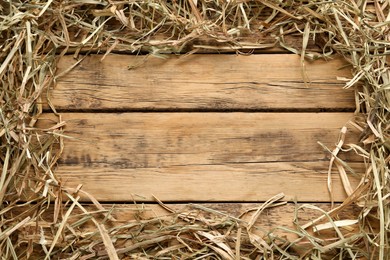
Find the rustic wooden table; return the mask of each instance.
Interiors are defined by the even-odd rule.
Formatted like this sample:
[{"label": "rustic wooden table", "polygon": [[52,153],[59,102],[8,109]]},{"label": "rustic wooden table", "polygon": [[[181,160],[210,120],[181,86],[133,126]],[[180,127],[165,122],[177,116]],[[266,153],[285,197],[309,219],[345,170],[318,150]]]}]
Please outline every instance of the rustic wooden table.
[{"label": "rustic wooden table", "polygon": [[[64,77],[58,78],[58,83],[51,95],[51,100],[66,122],[66,129],[65,149],[57,172],[66,186],[75,187],[81,182],[85,190],[109,208],[114,202],[122,210],[119,219],[125,221],[133,212],[133,208],[126,204],[134,201],[154,203],[153,195],[175,208],[181,207],[181,203],[207,203],[208,207],[215,208],[235,215],[264,201],[281,192],[285,193],[286,206],[269,210],[259,225],[268,228],[278,225],[292,226],[294,211],[294,201],[301,203],[311,202],[323,209],[330,209],[330,198],[326,184],[330,156],[317,142],[319,141],[331,149],[335,147],[341,128],[353,117],[354,95],[353,91],[342,89],[343,83],[336,77],[350,77],[350,69],[338,58],[328,61],[305,62],[305,71],[301,67],[300,57],[295,54],[259,54],[250,56],[199,54],[187,56],[169,56],[165,59],[141,56],[112,54],[103,59],[101,55],[90,55]],[[346,196],[336,170],[333,177],[334,200],[339,204]],[[65,56],[59,63],[59,73],[69,68],[75,61],[72,56]],[[352,155],[344,157],[355,167],[359,167],[358,159]],[[40,119],[41,124],[49,124],[52,116],[48,113]],[[299,215],[304,220],[312,219],[314,213],[310,211]],[[164,210],[153,204],[154,214],[164,214]],[[356,141],[356,136],[349,134],[346,141]]]}]

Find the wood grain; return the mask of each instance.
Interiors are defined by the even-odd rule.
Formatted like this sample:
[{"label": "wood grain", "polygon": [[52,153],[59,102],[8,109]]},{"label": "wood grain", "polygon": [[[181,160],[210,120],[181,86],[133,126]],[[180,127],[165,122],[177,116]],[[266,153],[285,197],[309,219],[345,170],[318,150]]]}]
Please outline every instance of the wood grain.
[{"label": "wood grain", "polygon": [[[102,201],[131,201],[135,198],[141,201],[152,201],[151,193],[166,201],[263,201],[280,192],[285,192],[287,200],[297,199],[301,201],[328,201],[329,197],[326,187],[326,173],[329,157],[316,142],[320,141],[332,148],[337,140],[339,129],[351,118],[352,114],[344,113],[159,113],[126,113],[120,114],[71,113],[62,115],[67,124],[66,134],[75,138],[66,140],[63,157],[57,171],[67,186],[76,186],[79,182],[83,183],[86,190]],[[335,199],[341,201],[345,196],[337,175],[334,175]],[[355,135],[350,135],[346,142],[357,140]],[[347,156],[348,161],[358,161],[352,156]],[[41,119],[41,125],[48,125],[47,120]],[[360,164],[355,162],[354,167],[360,170]]]},{"label": "wood grain", "polygon": [[[280,163],[263,163],[249,164],[205,166],[189,165],[185,167],[174,166],[162,168],[146,168],[134,169],[103,166],[91,163],[89,167],[81,165],[60,165],[57,171],[65,186],[75,187],[80,183],[84,184],[84,189],[100,201],[111,202],[120,201],[124,202],[139,201],[153,201],[152,195],[169,202],[189,202],[193,201],[212,202],[224,201],[249,202],[264,201],[281,192],[286,194],[285,200],[291,201],[326,202],[330,200],[326,185],[327,177],[326,173],[328,162],[310,162]],[[341,201],[346,197],[339,178],[335,173],[332,179],[334,184],[333,190],[335,201]],[[355,170],[362,171],[363,167],[359,164],[353,163],[351,165]],[[353,178],[351,183],[355,186],[358,181]]]},{"label": "wood grain", "polygon": [[[109,55],[101,62],[102,55],[93,55],[88,57],[72,71],[59,79],[57,85],[51,93],[51,99],[56,108],[62,110],[119,110],[123,111],[144,110],[246,110],[261,110],[318,111],[326,109],[333,110],[351,110],[355,107],[353,91],[342,89],[343,83],[337,80],[337,76],[350,77],[350,68],[339,69],[346,65],[339,59],[327,61],[306,62],[306,72],[311,83],[306,85],[302,77],[302,70],[299,56],[290,54],[278,55],[267,55],[237,56],[233,55],[207,55],[171,56],[167,59],[150,57],[145,60],[145,56],[117,55]],[[58,64],[59,73],[70,67],[76,61],[70,56],[64,56]],[[136,69],[128,70],[128,66],[139,65]]]}]

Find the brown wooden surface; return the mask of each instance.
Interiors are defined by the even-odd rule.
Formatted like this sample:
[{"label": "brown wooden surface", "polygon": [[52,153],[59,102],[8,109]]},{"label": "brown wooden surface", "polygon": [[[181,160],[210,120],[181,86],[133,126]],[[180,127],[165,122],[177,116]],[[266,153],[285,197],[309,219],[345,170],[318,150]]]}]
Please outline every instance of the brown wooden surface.
[{"label": "brown wooden surface", "polygon": [[[228,216],[239,218],[245,222],[249,222],[252,217],[254,212],[263,204],[259,203],[201,203],[192,205],[174,204],[166,204],[166,206],[178,213],[191,214],[191,216],[195,216],[211,225],[217,219],[224,219]],[[283,227],[291,230],[295,230],[294,222],[295,212],[298,207],[305,207],[302,203],[295,204],[291,203],[287,203],[286,205],[265,209],[256,222],[252,231],[262,236],[271,231],[274,235],[279,235],[292,241],[298,238],[296,234],[278,228]],[[158,205],[128,204],[103,204],[104,208],[115,218],[114,222],[105,220],[105,225],[107,230],[124,225],[132,223],[132,221],[156,218],[170,221],[178,216],[169,212]],[[298,211],[297,220],[300,225],[304,225],[321,215],[320,210],[329,211],[331,208],[329,203],[312,203],[311,206],[318,207],[318,210],[306,208],[302,208]],[[343,219],[357,219],[359,214],[359,208],[355,206],[348,206],[338,214],[338,218]],[[44,218],[38,224],[42,227],[50,227],[54,214],[53,206],[46,211]],[[318,238],[323,238],[338,237],[332,229],[328,229],[316,234]],[[81,210],[76,207],[68,220],[71,224],[78,219],[82,214]],[[42,238],[38,235],[33,235],[27,230],[23,234],[23,238],[27,240],[31,239],[37,242]],[[28,209],[22,206],[12,217],[22,218],[27,216]],[[87,222],[82,228],[78,228],[78,231],[96,230],[96,226],[91,222]],[[105,212],[89,204],[83,204],[83,207],[90,212]],[[295,250],[304,250],[308,243],[303,239]],[[103,219],[105,215],[96,213],[92,215],[98,219]],[[340,228],[343,233],[351,232],[348,229]],[[311,226],[307,231],[312,234],[313,230]],[[352,225],[347,228],[358,228],[357,225]],[[336,203],[335,206],[340,205]]]},{"label": "brown wooden surface", "polygon": [[[66,76],[58,79],[58,83],[52,94],[51,100],[66,122],[65,133],[73,138],[65,139],[65,150],[56,172],[65,186],[76,187],[81,183],[84,189],[109,208],[115,203],[139,201],[154,202],[153,194],[164,202],[210,202],[202,205],[237,216],[244,211],[260,204],[250,202],[265,201],[283,191],[286,201],[310,202],[324,210],[329,210],[330,197],[326,188],[329,156],[317,142],[322,142],[331,149],[335,148],[340,130],[353,116],[354,102],[353,90],[342,90],[343,82],[338,81],[336,77],[350,77],[350,68],[340,69],[346,64],[337,58],[329,61],[306,62],[306,72],[311,84],[306,85],[302,77],[300,58],[295,55],[262,55],[249,56],[223,55],[211,55],[173,56],[169,59],[148,58],[125,55],[110,55],[101,63],[99,55],[90,56]],[[290,203],[285,206],[267,210],[263,213],[256,225],[259,229],[270,230],[279,226],[294,228],[293,222],[295,205]],[[119,224],[133,220],[140,205],[117,205],[116,217]],[[336,202],[341,202],[346,196],[336,169],[332,169],[333,195]],[[364,168],[359,157],[350,154],[343,157],[358,174],[364,173]],[[167,212],[157,205],[147,205],[143,217],[165,216]],[[304,224],[318,216],[318,211],[306,210],[299,213],[300,222]],[[350,207],[340,214],[340,219],[357,219],[356,209]],[[59,62],[59,74],[76,61],[68,56]],[[349,126],[346,143],[356,142],[358,137]],[[51,115],[47,114],[38,123],[44,127],[53,124]],[[289,239],[294,240],[296,236],[287,232],[280,232]],[[180,209],[183,204],[169,204],[174,209]],[[333,237],[332,233],[323,232],[325,238]],[[351,178],[352,186],[356,186],[358,180]],[[126,68],[138,64],[136,68],[130,70]],[[82,201],[89,201],[87,197],[82,197]]]},{"label": "brown wooden surface", "polygon": [[[354,96],[352,90],[341,89],[344,83],[337,80],[338,76],[346,77],[350,75],[350,67],[339,70],[346,64],[339,59],[324,61],[306,62],[306,72],[311,84],[306,84],[302,78],[302,69],[299,56],[288,54],[264,54],[248,56],[226,55],[206,55],[172,56],[168,59],[150,57],[145,60],[145,56],[119,55],[108,55],[104,61],[100,63],[101,55],[93,55],[88,57],[72,71],[65,76],[58,79],[58,83],[51,95],[51,99],[57,109],[70,111],[75,110],[120,110],[124,111],[139,110],[151,110],[162,109],[175,111],[182,110],[192,110],[196,111],[209,110],[294,110],[317,111],[325,109],[341,111],[354,109]],[[75,61],[71,55],[62,58],[58,65],[60,73],[70,67]],[[140,65],[136,68],[128,71],[128,66]]]},{"label": "brown wooden surface", "polygon": [[[83,183],[86,190],[102,201],[132,201],[136,199],[142,201],[151,201],[152,193],[164,201],[263,201],[280,192],[285,192],[286,200],[311,201],[330,201],[326,186],[327,170],[329,157],[317,143],[318,140],[333,149],[340,129],[353,115],[348,113],[121,113],[109,113],[105,114],[91,113],[64,113],[63,118],[67,123],[66,134],[74,138],[66,140],[64,154],[57,171],[66,186],[75,186],[79,183]],[[336,174],[333,179],[335,183],[334,200],[341,201],[345,196]],[[42,119],[41,124],[48,125],[50,121]],[[356,140],[353,134],[346,142]],[[356,161],[356,157],[346,157],[350,161]],[[353,164],[354,167],[360,169],[359,164]]]}]

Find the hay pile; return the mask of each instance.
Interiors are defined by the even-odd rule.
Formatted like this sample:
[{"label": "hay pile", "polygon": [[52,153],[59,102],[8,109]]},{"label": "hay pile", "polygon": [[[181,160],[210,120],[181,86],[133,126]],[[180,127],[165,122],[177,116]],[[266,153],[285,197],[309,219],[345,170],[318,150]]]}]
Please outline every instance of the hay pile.
[{"label": "hay pile", "polygon": [[[389,52],[390,42],[390,2],[377,0],[322,1],[182,0],[135,0],[119,1],[92,0],[4,1],[0,2],[0,79],[1,83],[0,102],[0,161],[2,169],[0,180],[0,250],[3,259],[22,259],[26,258],[45,259],[133,258],[188,259],[296,259],[300,258],[317,259],[389,259],[390,192],[389,177],[390,91]],[[63,146],[63,122],[58,114],[58,124],[49,129],[39,129],[34,125],[42,112],[43,99],[42,94],[49,91],[56,78],[56,63],[62,55],[72,53],[76,56],[92,52],[107,53],[114,51],[125,51],[135,53],[147,53],[157,56],[172,52],[176,53],[223,50],[256,50],[276,47],[281,46],[302,56],[303,69],[305,59],[326,58],[335,53],[342,55],[351,65],[354,77],[346,82],[345,88],[356,88],[356,127],[361,130],[361,142],[335,150],[332,161],[342,177],[349,197],[345,202],[307,225],[297,225],[296,230],[284,230],[298,235],[298,241],[288,241],[275,235],[273,231],[263,231],[262,236],[255,235],[253,224],[263,210],[278,202],[280,197],[273,198],[258,209],[252,220],[244,221],[212,210],[210,218],[200,218],[192,213],[172,213],[178,217],[167,219],[147,219],[139,218],[117,226],[112,214],[91,197],[94,208],[82,205],[78,202],[80,189],[63,187],[55,174],[55,167]],[[335,222],[338,213],[352,203],[361,208],[357,227],[344,234],[338,227],[343,222]],[[353,150],[362,156],[366,165],[366,172],[355,172],[336,156],[345,150]],[[331,225],[335,232],[335,240],[326,241],[306,230],[322,221]],[[349,187],[347,172],[361,177],[361,184],[354,191]],[[322,52],[312,52],[309,42],[321,45]],[[296,246],[305,241],[305,250],[296,250]],[[290,39],[300,39],[298,44]]]}]

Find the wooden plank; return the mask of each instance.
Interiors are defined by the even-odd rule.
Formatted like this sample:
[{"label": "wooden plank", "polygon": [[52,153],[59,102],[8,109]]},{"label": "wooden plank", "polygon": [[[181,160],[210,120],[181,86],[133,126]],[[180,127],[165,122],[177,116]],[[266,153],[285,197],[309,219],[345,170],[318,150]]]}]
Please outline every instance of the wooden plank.
[{"label": "wooden plank", "polygon": [[[215,210],[217,211],[237,218],[245,212],[249,210],[257,208],[263,204],[261,203],[197,203],[195,204],[165,204],[170,208],[178,212],[189,212],[195,210],[201,212],[207,216],[211,214],[201,209],[198,206]],[[168,216],[172,214],[157,204],[102,204],[107,210],[114,208],[114,217],[120,222],[125,222],[134,219],[134,215],[141,211],[144,219]],[[293,228],[294,213],[297,207],[305,205],[304,203],[288,203],[284,205],[266,209],[257,224],[262,228],[270,229],[279,226],[283,226]],[[318,217],[322,214],[314,209],[306,209],[305,211],[301,210],[298,211],[298,218],[301,224],[305,223]],[[359,207],[355,206],[348,206],[346,209],[340,212],[340,217],[351,217]],[[312,207],[317,207],[325,211],[329,211],[331,207],[330,203],[311,203]],[[97,210],[95,206],[85,205],[88,210]],[[252,215],[253,211],[242,219],[244,220]],[[335,207],[339,206],[339,203],[335,203]]]},{"label": "wooden plank", "polygon": [[[62,164],[56,171],[66,186],[75,187],[80,183],[84,184],[84,189],[95,196],[100,201],[153,201],[152,194],[166,201],[180,202],[203,201],[264,201],[278,193],[282,192],[286,194],[285,200],[291,201],[295,200],[302,201],[326,202],[330,200],[326,185],[327,177],[326,173],[328,162],[257,163],[253,164],[199,166],[195,165],[181,166],[173,166],[161,168],[119,168],[109,165],[98,165],[92,162],[89,167],[82,165],[74,165]],[[339,202],[346,198],[345,194],[338,176],[334,175],[332,179],[334,186],[334,199]],[[358,170],[363,170],[362,165],[353,163],[352,167]],[[356,186],[357,180],[352,178],[352,184]]]},{"label": "wooden plank", "polygon": [[[274,38],[269,35],[248,35],[250,36],[232,38],[227,42],[222,42],[210,37],[202,36],[194,40],[187,42],[185,46],[178,46],[171,44],[158,46],[160,54],[185,54],[195,51],[196,54],[235,54],[238,52],[242,54],[248,53],[251,54],[290,54],[292,52],[281,46]],[[153,53],[157,47],[152,43],[165,41],[171,37],[171,33],[160,33],[153,36],[146,42],[140,43],[136,46],[132,45],[136,40],[125,36],[127,31],[121,31],[119,37],[124,37],[127,41],[117,44],[115,48],[115,53],[128,54],[132,55],[136,52],[147,53]],[[80,49],[80,45],[75,46],[71,46],[67,50],[67,54],[82,53],[105,53],[112,44],[105,45],[97,47],[93,47],[88,44]],[[298,51],[302,48],[303,38],[301,34],[289,34],[284,36],[285,45]],[[322,53],[323,49],[319,47],[324,45],[318,37],[316,43],[310,38],[305,52],[312,53]],[[79,37],[73,42],[80,42],[84,39]],[[56,51],[59,53],[64,50],[62,46]]]},{"label": "wooden plank", "polygon": [[[304,205],[300,203],[296,205],[290,203],[283,206],[266,209],[259,217],[254,226],[253,232],[263,237],[269,232],[276,236],[282,237],[291,242],[293,241],[298,242],[289,249],[303,256],[310,247],[310,243],[305,239],[296,240],[299,238],[297,234],[289,232],[285,229],[296,230],[294,222],[296,208]],[[200,206],[206,207],[236,217],[240,217],[240,215],[250,209],[255,209],[261,206],[261,204],[253,203],[254,204],[242,203],[216,203],[212,204],[200,204]],[[128,223],[128,220],[134,218],[137,211],[135,206],[123,205],[118,205],[118,211],[116,215],[119,223]],[[298,211],[297,220],[299,224],[304,225],[322,215],[318,210],[305,208]],[[167,214],[161,207],[154,205],[146,205],[144,213],[140,215],[146,218],[151,217],[159,217],[161,218]],[[185,210],[192,211],[195,216],[203,217],[212,223],[215,218],[212,214],[208,214],[200,210],[198,214],[191,206],[186,206],[174,204],[168,206],[173,209],[180,211]],[[331,229],[323,230],[314,234],[312,227],[307,229],[308,233],[316,237],[325,241],[332,241],[339,236]],[[360,210],[357,206],[350,206],[338,214],[339,219],[348,219],[353,220],[358,218]],[[313,203],[312,206],[328,212],[331,208],[329,203]],[[346,236],[351,232],[351,228],[358,229],[358,224],[348,226],[348,229],[340,228],[340,232]],[[252,211],[242,217],[243,220],[248,222],[252,218],[254,211]],[[138,209],[143,208],[138,206]],[[283,230],[279,228],[286,228]]]},{"label": "wooden plank", "polygon": [[[225,55],[208,55],[172,56],[168,59],[151,57],[145,60],[145,56],[118,55],[108,55],[104,61],[100,63],[101,55],[93,55],[88,57],[72,71],[59,79],[57,85],[51,95],[51,99],[56,108],[63,110],[151,110],[162,109],[175,110],[179,109],[188,110],[311,110],[319,111],[324,109],[335,110],[351,110],[355,107],[353,91],[342,89],[343,83],[337,80],[338,76],[350,76],[349,68],[339,69],[346,64],[339,59],[327,61],[306,62],[306,72],[311,83],[306,86],[302,76],[302,70],[299,56],[285,54],[283,55],[257,55],[247,56]],[[75,62],[72,57],[66,56],[58,63],[59,73],[65,70]],[[128,66],[141,65],[133,70],[128,70]]]},{"label": "wooden plank", "polygon": [[[214,221],[216,217],[223,217],[223,215],[214,214],[209,211],[204,210],[204,208],[209,209],[237,218],[241,217],[243,221],[249,221],[253,215],[255,209],[261,206],[261,203],[202,203],[193,205],[185,204],[169,204],[168,207],[180,213],[192,213],[192,216],[202,217],[206,220]],[[297,235],[292,233],[276,229],[282,227],[294,230],[296,228],[294,224],[295,212],[298,207],[305,206],[301,203],[296,204],[288,203],[286,205],[265,209],[256,222],[254,231],[263,235],[262,231],[269,231],[273,230],[273,235],[285,236],[288,240],[293,241],[297,239]],[[116,220],[113,224],[118,227],[129,223],[136,220],[157,218],[170,220],[177,215],[169,212],[158,205],[154,204],[102,204],[103,207],[112,213],[112,215]],[[321,210],[326,211],[332,210],[330,203],[312,203],[313,208],[307,208],[298,210],[298,223],[304,225],[322,215],[320,211],[313,209],[316,207]],[[338,214],[339,219],[357,219],[360,212],[360,208],[356,206],[348,206]],[[325,230],[316,234],[318,238],[330,238],[333,232],[327,232]],[[54,213],[53,208],[50,208],[45,214],[45,221],[51,221]],[[95,206],[89,205],[83,205],[88,211],[93,212],[98,210]],[[82,227],[85,229],[95,229],[96,227],[92,224]],[[73,216],[83,213],[76,207]],[[313,235],[312,227],[306,230]],[[20,210],[20,217],[24,213]],[[99,219],[99,214],[94,215]],[[336,202],[335,206],[340,205]],[[71,221],[76,218],[72,217]],[[243,215],[246,211],[248,213]],[[341,231],[348,231],[341,229]]]},{"label": "wooden plank", "polygon": [[[255,225],[258,230],[262,230],[269,231],[279,227],[283,227],[295,230],[294,219],[294,215],[297,208],[305,205],[302,203],[295,204],[291,203],[285,205],[266,209],[260,216]],[[205,218],[209,218],[213,215],[203,210],[199,210],[198,205],[205,208],[212,209],[217,211],[237,218],[245,212],[255,209],[263,205],[259,203],[202,203],[193,205],[173,204],[166,205],[177,212],[188,212],[199,211]],[[114,208],[114,216],[118,222],[124,224],[134,219],[135,216],[147,219],[157,217],[162,218],[165,216],[170,216],[170,213],[158,205],[151,204],[149,205],[138,205],[120,204],[116,205],[104,204],[105,208],[110,209]],[[305,208],[298,211],[298,222],[303,225],[313,220],[322,215],[320,211],[313,209],[314,207],[326,211],[332,210],[330,203],[311,203],[312,209]],[[357,219],[361,208],[354,206],[348,206],[338,214],[340,219]],[[279,230],[275,230],[273,234],[285,236],[291,241],[297,239],[296,235]],[[241,218],[245,221],[249,221],[255,211],[251,211]],[[323,230],[323,238],[330,234]],[[312,228],[309,228],[307,232],[312,233]],[[87,208],[92,210],[95,208],[91,206]],[[335,206],[340,205],[336,202]],[[140,211],[142,214],[137,216]]]},{"label": "wooden plank", "polygon": [[[83,183],[86,190],[102,201],[131,201],[135,198],[141,201],[152,201],[151,193],[166,201],[263,201],[279,192],[285,192],[287,201],[296,198],[300,201],[328,201],[329,197],[326,187],[326,172],[328,164],[328,156],[316,142],[320,141],[333,148],[340,129],[352,115],[347,113],[160,113],[134,113],[114,114],[66,113],[62,116],[67,123],[66,134],[76,138],[66,140],[64,154],[57,172],[67,186],[76,186],[79,182]],[[335,199],[341,201],[345,196],[338,177],[334,175]],[[356,136],[349,136],[347,142],[354,141]],[[350,156],[346,158],[353,162],[354,157]],[[41,118],[41,126],[46,121]],[[358,164],[353,164],[360,169]]]}]

